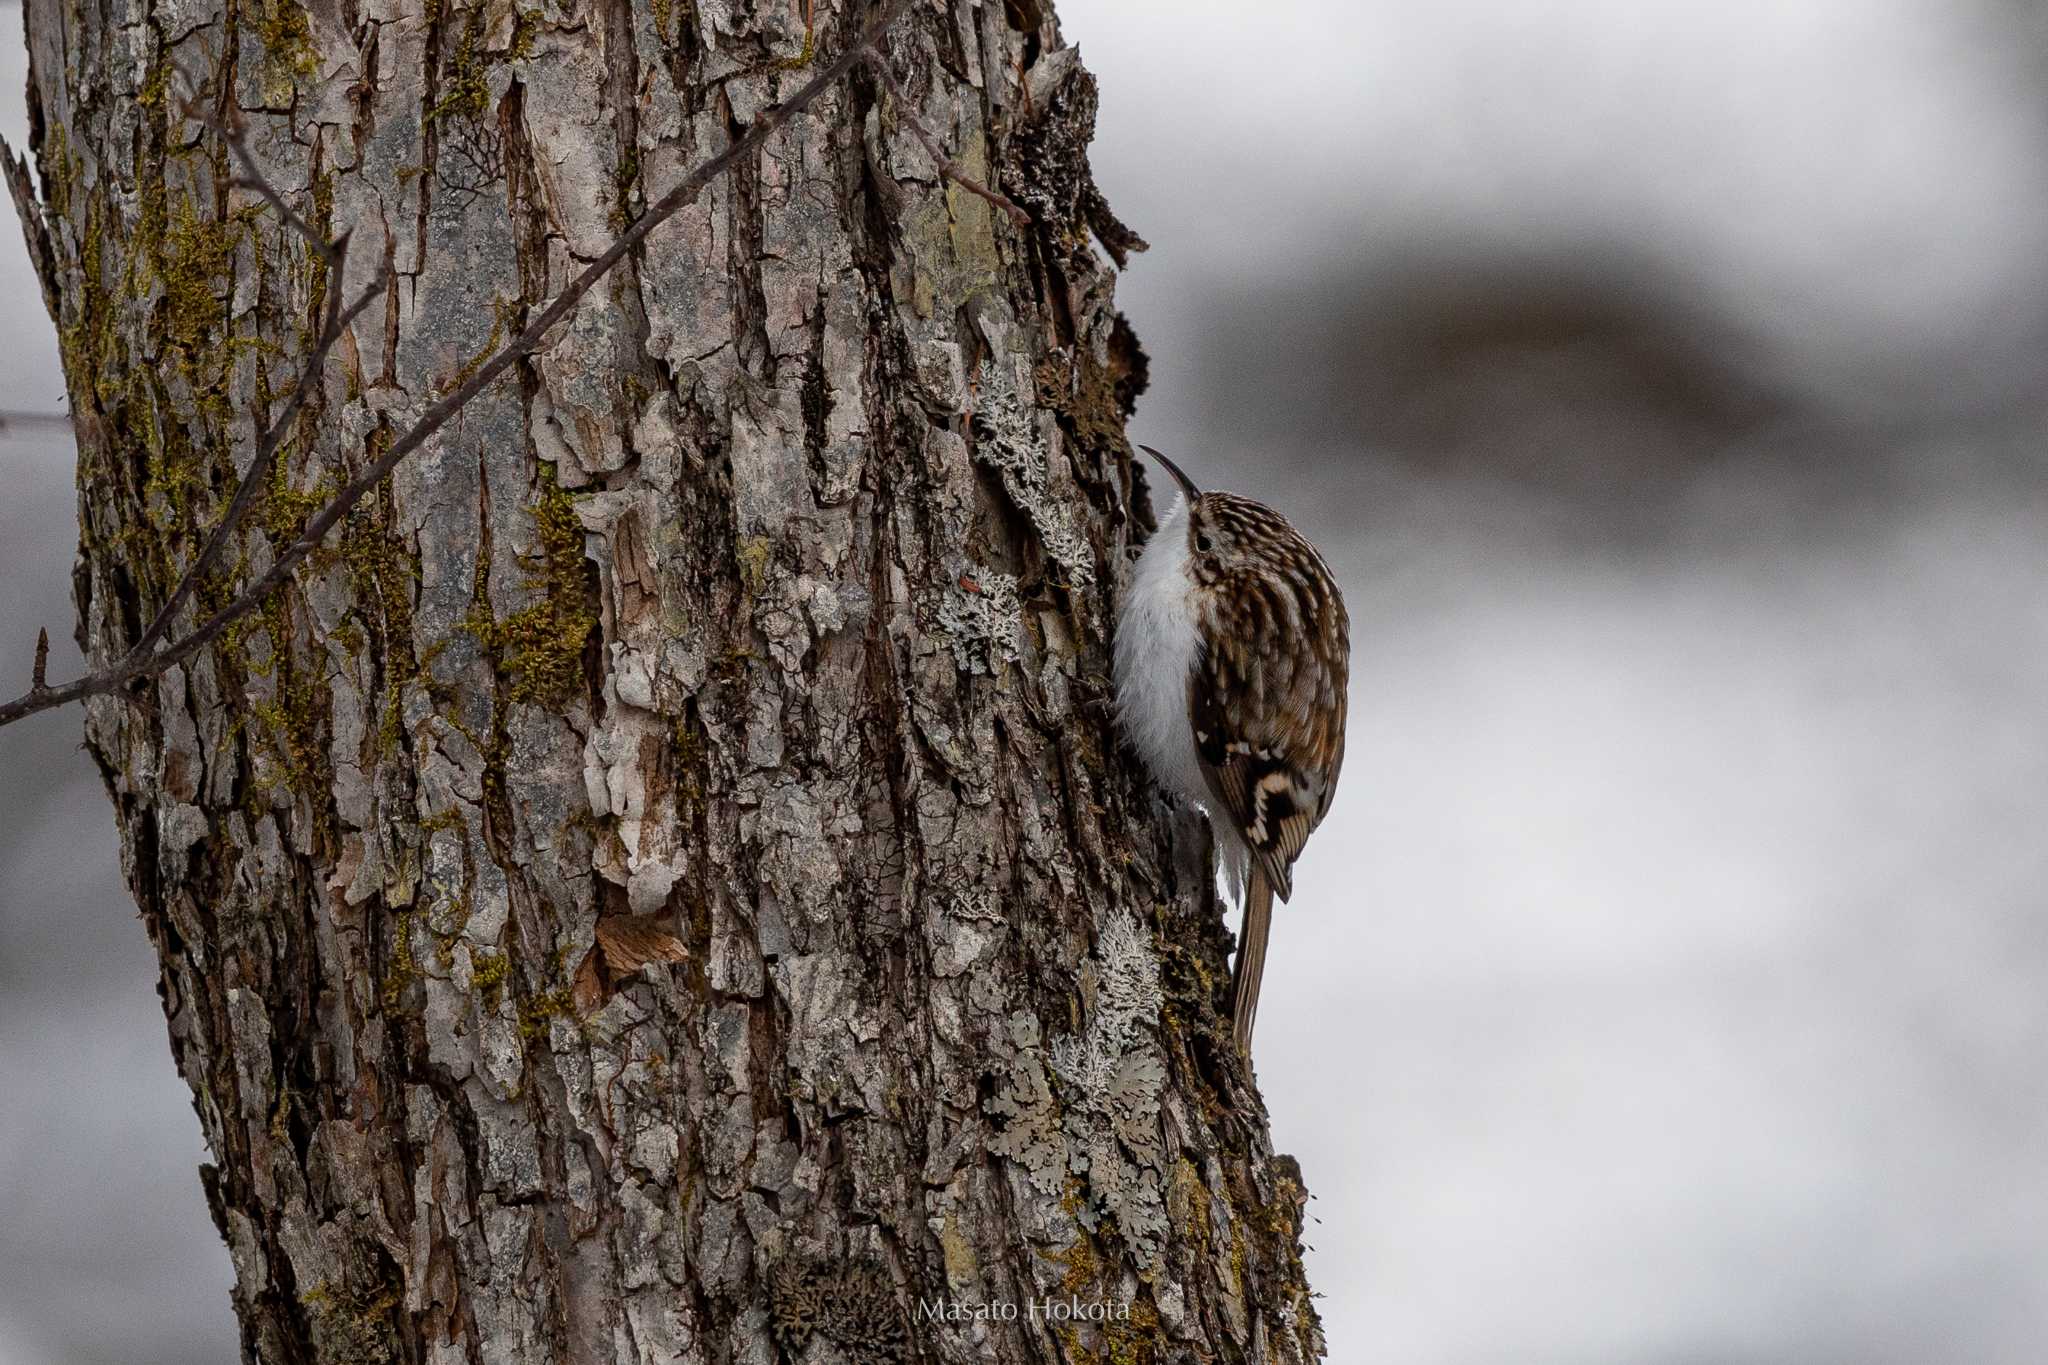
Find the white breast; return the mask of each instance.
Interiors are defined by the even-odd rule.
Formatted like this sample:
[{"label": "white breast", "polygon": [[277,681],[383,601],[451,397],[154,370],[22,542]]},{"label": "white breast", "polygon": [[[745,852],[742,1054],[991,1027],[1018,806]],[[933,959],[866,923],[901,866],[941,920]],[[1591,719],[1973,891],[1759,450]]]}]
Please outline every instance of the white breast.
[{"label": "white breast", "polygon": [[1125,733],[1158,782],[1175,794],[1204,806],[1210,797],[1198,763],[1188,708],[1189,680],[1199,658],[1200,643],[1189,564],[1187,502],[1180,498],[1147,544],[1124,593],[1116,630],[1115,663],[1119,718]]}]

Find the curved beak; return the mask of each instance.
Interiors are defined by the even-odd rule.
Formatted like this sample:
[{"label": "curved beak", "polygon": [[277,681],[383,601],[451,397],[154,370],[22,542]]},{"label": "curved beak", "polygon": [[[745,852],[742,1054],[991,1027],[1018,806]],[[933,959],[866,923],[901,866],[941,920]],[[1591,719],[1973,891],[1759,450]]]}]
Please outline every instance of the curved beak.
[{"label": "curved beak", "polygon": [[1178,466],[1160,452],[1149,446],[1140,445],[1138,448],[1144,451],[1160,464],[1179,486],[1185,496],[1191,504],[1201,497],[1200,491]]}]

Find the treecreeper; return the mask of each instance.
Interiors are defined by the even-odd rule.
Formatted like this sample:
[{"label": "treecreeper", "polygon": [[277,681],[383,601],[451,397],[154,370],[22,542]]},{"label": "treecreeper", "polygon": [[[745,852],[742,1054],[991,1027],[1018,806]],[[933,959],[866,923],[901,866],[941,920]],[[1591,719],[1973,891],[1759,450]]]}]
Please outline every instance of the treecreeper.
[{"label": "treecreeper", "polygon": [[1348,617],[1334,576],[1316,548],[1273,508],[1232,492],[1202,492],[1169,458],[1142,446],[1171,476],[1182,494],[1146,545],[1124,595],[1116,631],[1115,665],[1120,722],[1160,785],[1207,811],[1225,880],[1244,907],[1243,927],[1232,977],[1233,1032],[1240,1049],[1250,1051],[1275,897],[1289,900],[1293,864],[1331,804],[1344,754],[1348,671]]}]

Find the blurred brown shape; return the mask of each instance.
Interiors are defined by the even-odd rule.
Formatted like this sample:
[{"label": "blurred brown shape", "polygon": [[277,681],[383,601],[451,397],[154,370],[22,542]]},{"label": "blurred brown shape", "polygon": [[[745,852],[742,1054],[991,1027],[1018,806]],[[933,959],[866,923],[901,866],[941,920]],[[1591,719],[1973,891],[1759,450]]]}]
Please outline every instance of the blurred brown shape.
[{"label": "blurred brown shape", "polygon": [[1374,434],[1412,464],[1444,473],[1485,472],[1540,484],[1610,484],[1680,476],[1715,458],[1730,438],[1774,419],[1787,405],[1786,396],[1769,392],[1748,344],[1666,279],[1626,262],[1591,258],[1580,264],[1498,260],[1409,275],[1342,320],[1352,334],[1350,374]]}]

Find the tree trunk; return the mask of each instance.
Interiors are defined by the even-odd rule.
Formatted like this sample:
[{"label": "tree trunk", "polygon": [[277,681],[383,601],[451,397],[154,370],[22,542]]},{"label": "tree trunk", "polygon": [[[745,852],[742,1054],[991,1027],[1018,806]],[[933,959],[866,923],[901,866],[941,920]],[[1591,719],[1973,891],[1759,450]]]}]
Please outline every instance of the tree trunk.
[{"label": "tree trunk", "polygon": [[[1122,431],[1144,368],[1095,247],[1134,248],[1086,170],[1095,92],[1043,0],[947,0],[915,7],[882,45],[923,122],[961,165],[1029,210],[1028,231],[940,174],[893,92],[863,67],[650,237],[533,360],[487,391],[353,515],[267,609],[132,702],[93,702],[86,730],[117,807],[126,873],[157,951],[172,1048],[214,1157],[202,1176],[233,1261],[245,1358],[279,1361],[1301,1361],[1322,1350],[1298,1252],[1303,1197],[1219,1017],[1227,942],[1198,822],[1161,806],[1116,742],[1107,679],[1115,586],[1148,516]],[[397,284],[346,336],[248,528],[182,625],[259,575],[315,508],[540,307],[648,203],[850,40],[859,15],[802,0],[394,7],[343,0],[29,0],[33,147],[43,192],[22,211],[58,324],[79,435],[81,642],[95,664],[121,656],[196,553],[292,381],[332,288],[354,293],[389,264]],[[255,157],[316,230],[355,232],[342,282],[232,173],[224,143],[186,104],[240,114]]]}]

